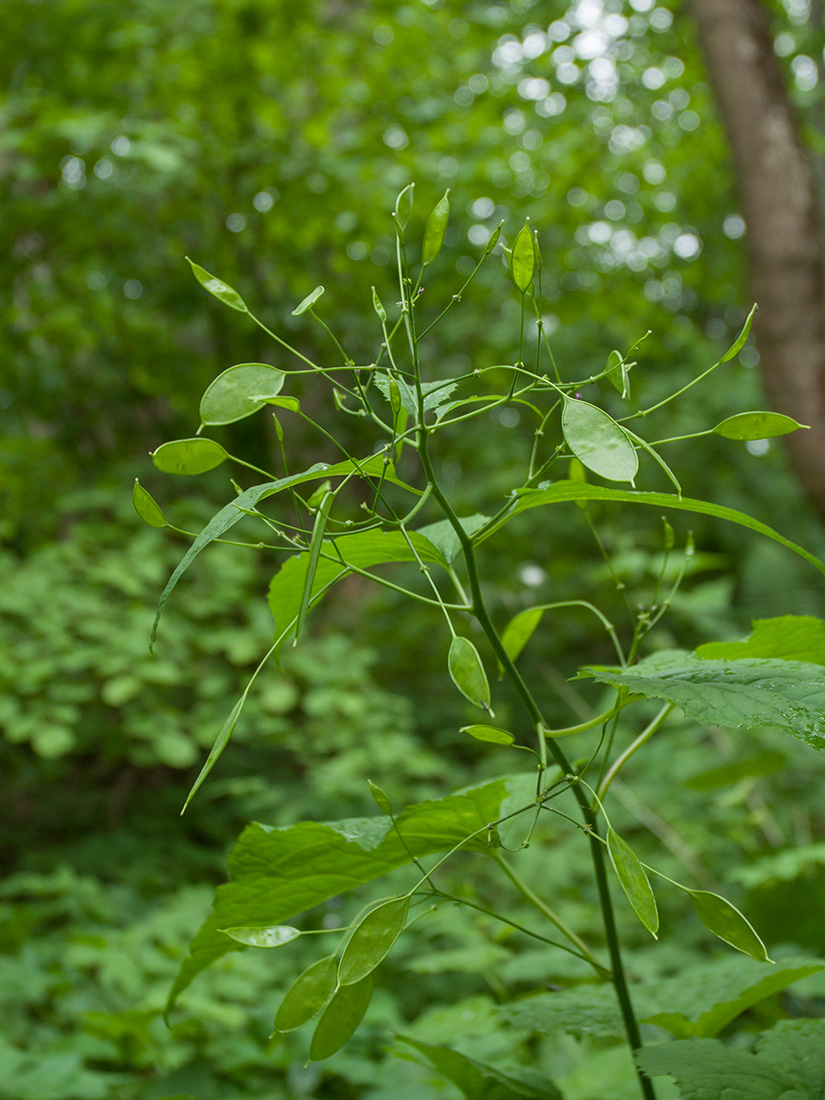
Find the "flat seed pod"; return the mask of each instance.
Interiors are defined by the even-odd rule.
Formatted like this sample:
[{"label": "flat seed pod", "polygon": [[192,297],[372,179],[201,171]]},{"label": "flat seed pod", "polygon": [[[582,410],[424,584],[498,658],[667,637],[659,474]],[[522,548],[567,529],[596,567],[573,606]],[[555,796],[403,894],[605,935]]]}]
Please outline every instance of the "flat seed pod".
[{"label": "flat seed pod", "polygon": [[344,1046],[355,1032],[368,1008],[372,993],[373,985],[372,976],[369,975],[361,981],[353,985],[339,987],[324,1011],[315,1029],[310,1048],[310,1060],[315,1061],[323,1060],[331,1056]]},{"label": "flat seed pod", "polygon": [[627,434],[622,427],[600,408],[583,401],[565,398],[562,416],[562,430],[568,446],[585,467],[608,480],[633,482],[638,469],[638,455]]},{"label": "flat seed pod", "polygon": [[369,780],[368,781],[369,788],[374,801],[381,811],[389,816],[393,816],[393,809],[391,801],[388,795],[376,784]]},{"label": "flat seed pod", "polygon": [[219,443],[204,437],[196,437],[189,439],[174,441],[163,444],[151,455],[154,465],[163,472],[184,475],[194,475],[206,472],[222,464],[228,457],[226,450]]},{"label": "flat seed pod", "polygon": [[207,291],[229,307],[242,312],[249,312],[243,300],[234,289],[186,257],[197,280]]},{"label": "flat seed pod", "polygon": [[611,862],[620,882],[623,891],[635,913],[643,925],[656,940],[659,926],[659,915],[654,895],[645,871],[632,849],[611,827],[607,833],[607,846]]},{"label": "flat seed pod", "polygon": [[329,1000],[335,989],[337,981],[337,959],[333,956],[328,956],[314,963],[297,978],[287,992],[277,1012],[274,1023],[274,1032],[288,1032],[296,1029],[317,1015]]},{"label": "flat seed pod", "polygon": [[264,406],[267,398],[278,396],[285,380],[285,373],[267,364],[257,363],[236,364],[223,372],[212,382],[204,393],[200,405],[200,417],[203,425],[223,425],[236,422],[249,416]]},{"label": "flat seed pod", "polygon": [[292,316],[299,316],[306,312],[324,293],[324,286],[317,286],[310,294],[306,296],[292,312]]},{"label": "flat seed pod", "polygon": [[436,258],[442,247],[449,217],[449,187],[433,210],[428,220],[425,230],[422,248],[422,265],[426,266]]},{"label": "flat seed pod", "polygon": [[751,310],[738,337],[731,347],[719,361],[720,365],[733,359],[744,346],[747,340],[758,306],[754,305]]},{"label": "flat seed pod", "polygon": [[765,945],[745,916],[727,900],[712,892],[700,890],[688,890],[698,917],[708,930],[734,948],[757,960],[770,962]]},{"label": "flat seed pod", "polygon": [[275,926],[271,927],[236,927],[224,929],[225,933],[238,942],[255,947],[272,949],[279,947],[297,938],[302,934],[299,929],[288,926]]},{"label": "flat seed pod", "polygon": [[727,418],[712,429],[713,433],[729,439],[745,441],[770,438],[784,435],[809,426],[801,424],[789,416],[769,411],[754,411],[739,413]]},{"label": "flat seed pod", "polygon": [[478,651],[469,639],[456,635],[452,640],[448,657],[448,669],[451,678],[461,693],[473,704],[492,713],[490,709],[490,690],[486,675]]},{"label": "flat seed pod", "polygon": [[478,740],[490,743],[505,745],[512,745],[515,739],[512,734],[505,730],[487,725],[481,724],[478,724],[460,728],[460,732],[465,733]]},{"label": "flat seed pod", "polygon": [[133,489],[132,499],[135,510],[141,519],[150,526],[158,528],[169,526],[161,509],[149,492],[142,487],[136,478]]},{"label": "flat seed pod", "polygon": [[511,269],[513,280],[517,289],[523,294],[528,290],[532,282],[535,269],[536,259],[535,241],[528,220],[516,237],[511,254]]},{"label": "flat seed pod", "polygon": [[412,211],[413,199],[414,183],[410,183],[399,193],[396,199],[395,210],[398,222],[402,228],[406,227],[408,221]]},{"label": "flat seed pod", "polygon": [[359,982],[374,970],[389,952],[404,928],[410,903],[409,896],[388,900],[370,911],[362,920],[352,934],[346,946],[339,965],[338,980],[341,986],[348,986]]},{"label": "flat seed pod", "polygon": [[250,399],[253,401],[261,401],[261,403],[295,412],[300,412],[300,404],[299,400],[293,397],[266,397],[262,395],[256,395]]}]

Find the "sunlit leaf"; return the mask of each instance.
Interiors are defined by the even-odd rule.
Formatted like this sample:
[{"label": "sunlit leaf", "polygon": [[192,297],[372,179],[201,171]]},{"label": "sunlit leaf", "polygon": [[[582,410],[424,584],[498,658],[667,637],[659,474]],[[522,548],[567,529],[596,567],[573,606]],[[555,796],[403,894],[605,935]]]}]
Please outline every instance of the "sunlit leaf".
[{"label": "sunlit leaf", "polygon": [[154,465],[163,472],[182,475],[194,475],[210,471],[220,465],[229,457],[227,452],[219,443],[204,437],[192,437],[194,438],[167,442],[159,447],[151,455]]},{"label": "sunlit leaf", "polygon": [[753,634],[745,641],[707,643],[697,648],[696,655],[704,659],[738,660],[744,658],[758,658],[802,661],[825,666],[825,621],[811,616],[781,616],[768,619],[753,621]]},{"label": "sunlit leaf", "polygon": [[745,916],[726,899],[712,892],[703,890],[687,890],[690,896],[698,917],[708,930],[734,948],[759,961],[770,961],[765,945]]},{"label": "sunlit leaf", "polygon": [[321,286],[317,286],[311,293],[306,296],[292,312],[292,316],[300,316],[312,307],[317,300],[323,295],[325,287]]},{"label": "sunlit leaf", "polygon": [[643,926],[656,938],[659,926],[659,915],[654,895],[645,871],[629,844],[610,827],[607,832],[606,841],[611,862],[620,882],[622,889],[630,904]]},{"label": "sunlit leaf", "polygon": [[422,249],[422,265],[426,266],[433,261],[441,250],[449,218],[449,187],[431,212],[427,222],[424,235]]},{"label": "sunlit leaf", "polygon": [[234,289],[186,257],[197,280],[207,291],[229,307],[242,312],[248,312],[247,306]]},{"label": "sunlit leaf", "polygon": [[370,1003],[373,987],[373,981],[371,973],[358,983],[339,987],[324,1010],[314,1032],[310,1047],[310,1061],[320,1061],[330,1057],[345,1045],[357,1029]]},{"label": "sunlit leaf", "polygon": [[275,1016],[274,1031],[282,1033],[295,1030],[318,1014],[331,997],[336,987],[338,962],[335,956],[329,956],[314,963],[297,978],[287,992]]},{"label": "sunlit leaf", "polygon": [[451,679],[462,694],[475,705],[491,713],[490,706],[490,689],[481,659],[475,646],[470,640],[456,634],[452,639],[448,656],[448,668]]},{"label": "sunlit leaf", "polygon": [[788,416],[773,412],[753,411],[739,413],[725,419],[713,428],[712,432],[728,439],[744,441],[764,439],[785,435],[802,428],[809,428]]},{"label": "sunlit leaf", "polygon": [[570,449],[586,468],[609,480],[633,482],[638,470],[638,455],[626,431],[603,410],[584,401],[565,398],[562,416],[562,428],[565,440]]},{"label": "sunlit leaf", "polygon": [[339,966],[338,979],[342,986],[359,982],[374,970],[387,955],[404,929],[410,904],[409,895],[388,900],[370,911],[361,921],[352,934],[343,953]]},{"label": "sunlit leaf", "polygon": [[300,930],[291,926],[280,925],[271,927],[237,927],[224,929],[225,933],[238,942],[250,946],[261,948],[277,948],[297,938],[302,934]]},{"label": "sunlit leaf", "polygon": [[510,745],[514,743],[515,739],[512,734],[505,730],[480,723],[460,728],[460,732],[465,733],[477,740],[492,743],[504,745]]},{"label": "sunlit leaf", "polygon": [[203,425],[223,425],[236,422],[253,414],[265,405],[267,399],[280,393],[286,376],[283,372],[267,364],[257,363],[244,363],[230,367],[216,378],[204,392],[200,405],[200,418]]},{"label": "sunlit leaf", "polygon": [[133,506],[139,517],[150,526],[157,528],[165,528],[168,524],[161,509],[149,492],[140,485],[139,481],[135,478],[132,497]]}]

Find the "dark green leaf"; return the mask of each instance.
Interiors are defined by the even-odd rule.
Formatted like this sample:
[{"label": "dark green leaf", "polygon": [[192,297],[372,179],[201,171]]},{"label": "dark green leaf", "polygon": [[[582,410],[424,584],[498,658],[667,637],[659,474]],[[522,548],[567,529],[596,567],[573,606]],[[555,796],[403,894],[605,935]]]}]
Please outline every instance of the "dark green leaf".
[{"label": "dark green leaf", "polygon": [[436,1046],[398,1035],[398,1040],[415,1049],[425,1058],[426,1062],[415,1059],[421,1064],[430,1066],[459,1089],[467,1100],[516,1100],[523,1097],[529,1100],[562,1100],[561,1094],[551,1082],[538,1072],[524,1067],[515,1067],[501,1070],[474,1060],[458,1052],[442,1046]]},{"label": "dark green leaf", "polygon": [[426,266],[433,261],[441,250],[449,218],[449,187],[435,206],[428,220],[425,230],[422,248],[422,265]]},{"label": "dark green leaf", "polygon": [[342,986],[359,982],[374,970],[387,955],[405,927],[410,901],[409,895],[385,901],[367,914],[353,932],[346,946],[339,965],[338,980]]},{"label": "dark green leaf", "polygon": [[165,528],[168,524],[160,507],[155,501],[149,492],[142,487],[136,477],[134,484],[132,498],[134,509],[142,520],[150,526],[157,528]]},{"label": "dark green leaf", "polygon": [[209,273],[186,257],[197,280],[207,291],[229,307],[242,312],[248,312],[247,307],[242,299],[233,288]]},{"label": "dark green leaf", "polygon": [[316,1027],[310,1046],[310,1061],[320,1061],[330,1057],[343,1047],[349,1040],[357,1029],[369,1005],[373,989],[373,981],[371,973],[357,984],[339,987],[326,1007]]},{"label": "dark green leaf", "polygon": [[163,472],[182,475],[194,475],[206,472],[219,466],[229,457],[227,452],[218,442],[202,437],[173,441],[163,444],[151,455],[154,465]]},{"label": "dark green leaf", "polygon": [[584,466],[608,480],[633,482],[638,469],[638,455],[626,431],[603,410],[584,401],[565,398],[562,416],[562,427],[566,444]]},{"label": "dark green leaf", "polygon": [[536,253],[534,237],[528,220],[524,226],[517,235],[514,242],[511,257],[511,270],[514,283],[517,289],[523,294],[528,290],[532,282],[536,263]]},{"label": "dark green leaf", "polygon": [[736,660],[744,658],[759,658],[801,661],[825,666],[825,621],[811,616],[783,616],[774,618],[753,621],[753,634],[744,641],[708,643],[697,648],[696,655],[704,659]]},{"label": "dark green leaf", "polygon": [[724,898],[712,892],[703,890],[688,890],[696,912],[699,918],[708,930],[731,946],[758,961],[770,961],[765,945],[750,923],[739,910]]},{"label": "dark green leaf", "polygon": [[324,286],[317,286],[310,294],[306,296],[292,312],[292,316],[300,316],[312,307],[317,300],[321,297],[324,292]]},{"label": "dark green leaf", "polygon": [[269,949],[279,947],[297,938],[302,934],[300,930],[290,926],[279,925],[270,927],[241,927],[229,928],[222,930],[233,939],[244,945]]},{"label": "dark green leaf", "polygon": [[296,1029],[318,1014],[331,997],[336,987],[338,962],[335,956],[328,956],[314,963],[298,977],[286,993],[276,1014],[274,1024],[274,1032],[285,1033]]},{"label": "dark green leaf", "polygon": [[460,732],[465,733],[478,740],[486,742],[504,745],[510,745],[514,743],[515,739],[512,734],[505,730],[487,725],[480,724],[476,724],[460,728]]},{"label": "dark green leaf", "polygon": [[490,689],[481,659],[475,646],[469,639],[455,634],[452,639],[448,656],[448,668],[451,679],[462,694],[475,705],[491,713],[490,706]]},{"label": "dark green leaf", "polygon": [[200,417],[202,425],[223,425],[236,422],[253,414],[264,406],[268,398],[277,396],[282,389],[286,375],[281,371],[267,364],[257,363],[244,363],[230,367],[216,378],[205,391],[200,404]]},{"label": "dark green leaf", "polygon": [[729,762],[714,768],[706,770],[685,780],[685,786],[693,790],[706,791],[732,785],[744,779],[776,774],[784,770],[788,763],[787,755],[769,749],[755,756],[742,760]]},{"label": "dark green leaf", "polygon": [[611,862],[620,882],[623,891],[640,921],[656,940],[659,926],[659,915],[654,895],[645,871],[629,844],[610,827],[607,832],[606,841]]}]

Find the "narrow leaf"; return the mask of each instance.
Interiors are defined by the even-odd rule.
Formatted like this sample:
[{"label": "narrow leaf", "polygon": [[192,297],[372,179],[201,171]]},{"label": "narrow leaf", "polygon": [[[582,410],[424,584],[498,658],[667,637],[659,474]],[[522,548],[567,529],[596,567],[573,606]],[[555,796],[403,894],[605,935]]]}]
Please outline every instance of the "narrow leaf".
[{"label": "narrow leaf", "polygon": [[324,536],[331,507],[335,494],[331,491],[326,491],[317,512],[310,543],[306,571],[293,644],[296,643],[303,629],[309,607],[312,589],[316,574]]},{"label": "narrow leaf", "polygon": [[395,211],[398,222],[402,228],[405,228],[411,214],[413,202],[414,183],[410,183],[401,190],[396,198]]},{"label": "narrow leaf", "polygon": [[737,339],[731,347],[719,361],[720,365],[733,359],[744,346],[747,340],[758,306],[755,304],[752,308]]},{"label": "narrow leaf", "polygon": [[734,948],[759,961],[771,962],[763,942],[745,916],[727,900],[712,892],[701,890],[688,890],[698,917],[708,930]]},{"label": "narrow leaf", "polygon": [[186,257],[197,280],[209,293],[228,306],[242,312],[248,312],[247,306],[234,289]]},{"label": "narrow leaf", "polygon": [[609,480],[633,482],[638,469],[638,455],[626,431],[603,410],[586,402],[565,397],[562,418],[562,428],[565,440],[573,453],[588,469]]},{"label": "narrow leaf", "polygon": [[321,286],[317,286],[310,294],[306,296],[292,312],[292,316],[300,316],[312,307],[317,300],[323,295],[325,287]]},{"label": "narrow leaf", "polygon": [[450,676],[457,688],[470,702],[492,714],[490,707],[491,696],[488,681],[477,649],[469,639],[456,635],[452,639],[448,657],[448,668]]},{"label": "narrow leaf", "polygon": [[246,691],[234,705],[211,749],[208,756],[188,794],[181,811],[182,815],[209,774],[229,741],[239,719],[247,698]]},{"label": "narrow leaf", "polygon": [[333,956],[329,956],[314,963],[297,978],[287,992],[275,1016],[274,1031],[282,1033],[295,1030],[318,1014],[331,997],[335,989],[337,980],[337,959]]},{"label": "narrow leaf", "polygon": [[754,411],[739,413],[727,418],[713,428],[712,432],[725,438],[744,441],[764,439],[785,435],[802,428],[810,428],[788,416],[773,412]]},{"label": "narrow leaf", "polygon": [[511,254],[511,271],[514,283],[517,289],[523,294],[528,290],[532,282],[534,273],[536,260],[535,243],[528,219],[516,237]]},{"label": "narrow leaf", "polygon": [[369,912],[354,930],[346,946],[339,965],[338,978],[340,985],[345,986],[359,982],[374,970],[387,955],[403,930],[406,922],[410,901],[409,896],[387,900]]},{"label": "narrow leaf", "polygon": [[132,500],[134,508],[140,518],[150,526],[157,528],[163,528],[168,526],[162,510],[148,491],[144,489],[136,477],[133,488]]},{"label": "narrow leaf", "polygon": [[442,247],[449,217],[449,187],[443,196],[438,202],[429,217],[425,230],[422,248],[422,265],[426,266],[436,258]]},{"label": "narrow leaf", "polygon": [[611,862],[620,882],[623,891],[640,922],[656,940],[659,926],[659,917],[655,897],[644,869],[629,844],[610,827],[607,832],[607,846]]},{"label": "narrow leaf", "polygon": [[515,739],[512,734],[505,730],[487,725],[481,724],[476,724],[460,728],[460,732],[465,733],[478,740],[486,742],[504,745],[510,745],[514,743]]},{"label": "narrow leaf", "polygon": [[160,446],[151,455],[154,465],[163,472],[181,475],[195,475],[209,471],[220,465],[229,457],[227,451],[218,443],[203,436],[194,438],[168,442]]},{"label": "narrow leaf", "polygon": [[357,1029],[370,1003],[373,986],[372,976],[369,975],[358,983],[339,987],[324,1011],[316,1027],[310,1046],[310,1061],[320,1061],[330,1057],[345,1045]]},{"label": "narrow leaf", "polygon": [[263,407],[267,399],[280,393],[286,377],[285,373],[267,364],[259,363],[236,364],[220,374],[209,386],[204,393],[200,403],[200,417],[202,425],[223,425],[236,422],[250,416]]},{"label": "narrow leaf", "polygon": [[279,947],[297,938],[302,934],[299,929],[289,926],[280,925],[272,927],[235,927],[222,930],[233,939],[240,943],[250,946],[269,949]]}]

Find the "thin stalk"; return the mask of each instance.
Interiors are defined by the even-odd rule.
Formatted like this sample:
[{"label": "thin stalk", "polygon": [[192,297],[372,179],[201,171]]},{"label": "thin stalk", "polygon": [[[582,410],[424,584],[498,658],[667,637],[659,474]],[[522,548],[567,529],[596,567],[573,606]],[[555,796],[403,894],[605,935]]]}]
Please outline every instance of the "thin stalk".
[{"label": "thin stalk", "polygon": [[613,763],[598,786],[597,797],[603,799],[613,780],[627,762],[653,735],[660,727],[675,705],[667,702],[639,735]]}]

